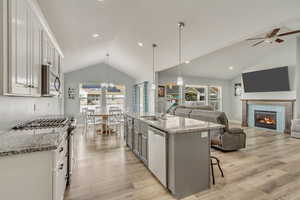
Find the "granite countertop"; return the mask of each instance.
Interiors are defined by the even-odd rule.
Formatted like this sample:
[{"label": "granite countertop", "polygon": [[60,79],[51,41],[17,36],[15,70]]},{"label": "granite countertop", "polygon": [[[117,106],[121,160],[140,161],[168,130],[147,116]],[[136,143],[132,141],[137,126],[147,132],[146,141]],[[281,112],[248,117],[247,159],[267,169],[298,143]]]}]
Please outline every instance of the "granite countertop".
[{"label": "granite countertop", "polygon": [[[147,123],[151,126],[172,134],[184,133],[188,133],[199,132],[224,128],[224,125],[198,120],[187,118],[171,115],[166,115],[164,119],[158,117],[162,114],[148,113],[127,113],[127,115],[145,122]],[[156,116],[156,120],[149,120],[144,116]]]},{"label": "granite countertop", "polygon": [[4,132],[0,132],[0,157],[34,152],[41,151],[48,151],[52,150],[57,149],[63,139],[63,138],[67,136],[67,128],[50,128],[48,129],[22,130],[12,130]]}]

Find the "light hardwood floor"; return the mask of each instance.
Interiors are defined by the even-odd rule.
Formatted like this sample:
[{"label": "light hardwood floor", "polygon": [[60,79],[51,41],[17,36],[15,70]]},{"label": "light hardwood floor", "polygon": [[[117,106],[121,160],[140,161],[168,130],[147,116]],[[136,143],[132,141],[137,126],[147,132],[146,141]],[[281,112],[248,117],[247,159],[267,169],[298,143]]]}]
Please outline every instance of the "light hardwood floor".
[{"label": "light hardwood floor", "polygon": [[[216,177],[216,185],[204,192],[198,193],[184,199],[185,200],[300,200],[300,140],[290,138],[289,136],[267,131],[247,128],[247,148],[243,150],[235,152],[225,153],[213,150],[212,154],[220,158],[222,167],[225,174],[225,178],[221,177],[217,169],[215,169]],[[174,199],[157,181],[138,159],[125,146],[120,136],[98,136],[97,138],[80,136],[79,132],[78,143],[78,162],[73,177],[71,187],[66,191],[65,200],[170,200]],[[81,128],[76,130],[81,133]]]}]

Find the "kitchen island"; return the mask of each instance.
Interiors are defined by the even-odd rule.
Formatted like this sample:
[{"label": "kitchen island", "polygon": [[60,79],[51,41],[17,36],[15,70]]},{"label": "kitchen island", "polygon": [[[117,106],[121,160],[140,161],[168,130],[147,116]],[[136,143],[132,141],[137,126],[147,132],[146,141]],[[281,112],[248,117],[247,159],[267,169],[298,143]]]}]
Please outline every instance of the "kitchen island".
[{"label": "kitchen island", "polygon": [[145,113],[126,113],[125,118],[124,134],[127,145],[161,183],[165,187],[170,191],[175,198],[182,198],[210,188],[210,132],[216,129],[220,129],[224,127],[223,125],[176,116],[167,115],[163,117],[157,114]]}]

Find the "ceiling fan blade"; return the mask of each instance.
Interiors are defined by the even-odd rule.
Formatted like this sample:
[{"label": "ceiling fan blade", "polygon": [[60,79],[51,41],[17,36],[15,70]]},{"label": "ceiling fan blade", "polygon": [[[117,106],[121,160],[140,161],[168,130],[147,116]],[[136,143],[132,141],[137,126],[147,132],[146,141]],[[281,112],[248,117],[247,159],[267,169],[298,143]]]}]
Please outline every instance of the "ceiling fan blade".
[{"label": "ceiling fan blade", "polygon": [[278,37],[275,41],[278,43],[281,43],[285,41],[279,38]]},{"label": "ceiling fan blade", "polygon": [[253,45],[251,46],[254,47],[264,42],[264,40],[263,40],[261,41],[260,41],[256,43]]},{"label": "ceiling fan blade", "polygon": [[297,31],[293,31],[284,33],[278,35],[279,37],[288,35],[300,33],[300,30],[295,30]]},{"label": "ceiling fan blade", "polygon": [[255,40],[266,39],[263,37],[257,37],[255,38],[250,38],[246,40],[248,41]]},{"label": "ceiling fan blade", "polygon": [[277,29],[273,29],[272,32],[271,31],[268,35],[267,33],[267,37],[271,38],[275,36],[276,36],[276,35],[280,30],[280,28],[275,28]]}]

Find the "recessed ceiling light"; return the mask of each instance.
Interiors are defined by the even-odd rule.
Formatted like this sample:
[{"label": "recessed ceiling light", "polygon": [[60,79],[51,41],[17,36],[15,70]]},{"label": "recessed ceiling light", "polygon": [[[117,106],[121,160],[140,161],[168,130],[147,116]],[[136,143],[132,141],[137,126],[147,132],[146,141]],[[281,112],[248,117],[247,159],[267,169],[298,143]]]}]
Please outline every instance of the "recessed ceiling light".
[{"label": "recessed ceiling light", "polygon": [[97,38],[101,35],[98,34],[93,34],[92,37]]},{"label": "recessed ceiling light", "polygon": [[230,65],[229,70],[233,70],[234,68],[235,67],[231,66]]},{"label": "recessed ceiling light", "polygon": [[189,64],[190,62],[191,61],[187,60],[186,59],[185,64]]},{"label": "recessed ceiling light", "polygon": [[143,43],[142,42],[138,42],[138,45],[141,47],[143,47]]},{"label": "recessed ceiling light", "polygon": [[104,0],[96,0],[99,2],[104,2]]}]

